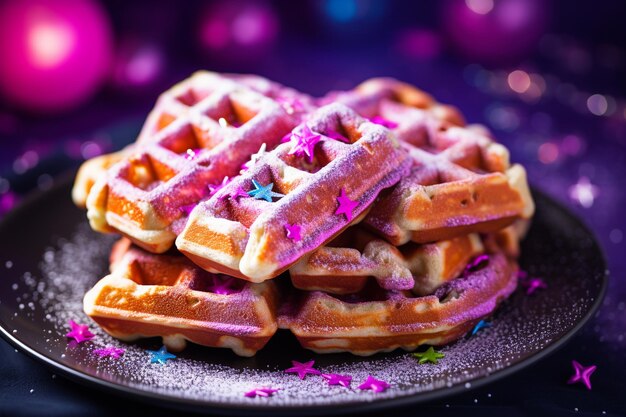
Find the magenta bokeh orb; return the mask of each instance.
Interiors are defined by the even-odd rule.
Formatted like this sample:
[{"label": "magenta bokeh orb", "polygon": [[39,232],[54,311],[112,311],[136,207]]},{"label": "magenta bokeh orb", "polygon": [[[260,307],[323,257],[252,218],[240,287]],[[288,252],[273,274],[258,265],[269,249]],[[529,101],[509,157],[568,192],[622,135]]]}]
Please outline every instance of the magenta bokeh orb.
[{"label": "magenta bokeh orb", "polygon": [[91,0],[11,0],[0,4],[0,94],[13,104],[29,111],[54,113],[73,108],[83,103],[98,90],[109,74],[113,48],[113,38],[111,25],[105,11],[97,1]]},{"label": "magenta bokeh orb", "polygon": [[448,39],[455,50],[465,57],[484,64],[503,65],[519,62],[533,52],[541,36],[545,33],[548,17],[547,2],[539,0],[449,0],[443,4],[441,11],[442,25]]},{"label": "magenta bokeh orb", "polygon": [[279,19],[270,4],[262,1],[231,0],[213,3],[206,9],[201,18],[199,28],[199,40],[201,47],[212,55],[224,60],[233,61],[254,60],[265,54],[268,48],[274,44],[279,31]]},{"label": "magenta bokeh orb", "polygon": [[163,76],[163,73],[166,66],[166,60],[164,52],[157,44],[143,40],[132,38],[127,38],[120,41],[115,55],[112,73],[112,81],[114,86],[123,91],[128,91],[132,92],[152,85]]}]

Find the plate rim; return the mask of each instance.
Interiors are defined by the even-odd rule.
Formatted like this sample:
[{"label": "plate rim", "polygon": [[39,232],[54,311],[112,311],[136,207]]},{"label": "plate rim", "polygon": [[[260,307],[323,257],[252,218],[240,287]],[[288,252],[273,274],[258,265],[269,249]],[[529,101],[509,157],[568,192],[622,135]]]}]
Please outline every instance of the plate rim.
[{"label": "plate rim", "polygon": [[[579,321],[563,335],[536,353],[511,365],[484,376],[471,380],[471,387],[467,388],[462,383],[451,387],[442,387],[431,391],[389,398],[371,399],[350,403],[336,404],[318,404],[308,405],[236,404],[188,398],[175,397],[170,395],[146,391],[141,389],[122,385],[96,377],[52,359],[30,347],[6,329],[5,321],[0,315],[0,336],[12,346],[26,353],[28,357],[76,383],[87,382],[89,386],[133,400],[154,405],[155,399],[159,406],[173,409],[198,412],[202,406],[205,414],[248,415],[261,412],[270,412],[281,415],[297,412],[304,415],[342,414],[371,411],[422,403],[456,395],[463,392],[468,392],[493,383],[534,364],[550,355],[563,346],[588,323],[601,306],[607,291],[610,273],[606,256],[600,243],[592,229],[579,217],[573,213],[563,204],[539,189],[531,186],[531,193],[547,201],[561,211],[566,213],[592,238],[600,254],[600,261],[604,267],[599,292],[591,306]],[[36,190],[30,193],[0,221],[0,228],[17,216],[19,212],[36,203],[47,195],[68,187],[73,179],[73,172],[68,172],[57,177],[54,186],[47,190]]]}]

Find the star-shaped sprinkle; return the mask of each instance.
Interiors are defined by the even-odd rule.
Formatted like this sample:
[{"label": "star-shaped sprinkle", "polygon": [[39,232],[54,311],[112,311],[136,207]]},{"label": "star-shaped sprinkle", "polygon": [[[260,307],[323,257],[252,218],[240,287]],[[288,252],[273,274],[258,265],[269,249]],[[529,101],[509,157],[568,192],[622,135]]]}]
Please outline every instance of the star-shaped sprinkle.
[{"label": "star-shaped sprinkle", "polygon": [[353,217],[352,211],[357,207],[359,203],[350,199],[346,194],[345,189],[341,188],[340,196],[336,198],[339,204],[335,214],[344,214],[347,220],[351,221]]},{"label": "star-shaped sprinkle", "polygon": [[584,176],[579,179],[577,183],[571,186],[568,191],[570,198],[578,203],[585,208],[590,208],[594,203],[595,198],[599,195],[600,192],[598,187],[590,182],[589,178]]},{"label": "star-shaped sprinkle", "polygon": [[265,388],[255,388],[245,393],[244,392],[244,396],[250,398],[254,398],[258,396],[261,397],[269,397],[273,396],[273,394],[279,391],[279,389]]},{"label": "star-shaped sprinkle", "polygon": [[119,358],[125,353],[125,349],[118,348],[111,346],[101,349],[97,349],[93,351],[93,353],[101,357],[106,357]]},{"label": "star-shaped sprinkle", "polygon": [[540,278],[532,277],[534,278],[528,278],[527,280],[523,281],[522,280],[522,284],[526,289],[526,293],[527,295],[531,295],[538,289],[545,289],[547,288],[547,284]]},{"label": "star-shaped sprinkle", "polygon": [[285,224],[284,227],[285,228],[287,237],[295,241],[300,241],[301,239],[301,228],[302,227],[297,224],[289,225],[291,224]]},{"label": "star-shaped sprinkle", "polygon": [[328,381],[328,385],[339,385],[348,388],[350,387],[352,379],[352,377],[348,375],[332,374],[321,374],[322,377]]},{"label": "star-shaped sprinkle", "polygon": [[146,351],[152,355],[150,361],[150,363],[155,363],[164,364],[170,359],[175,359],[177,355],[174,355],[168,352],[166,346],[162,346],[159,350],[155,351],[149,350]]},{"label": "star-shaped sprinkle", "polygon": [[303,363],[296,361],[292,361],[292,367],[285,370],[284,372],[289,373],[297,373],[300,379],[305,379],[307,374],[316,375],[321,375],[320,371],[313,368],[315,361],[314,360]]},{"label": "star-shaped sprinkle", "polygon": [[592,389],[591,385],[590,378],[597,368],[598,367],[594,365],[586,367],[582,365],[573,359],[572,364],[575,372],[566,383],[571,384],[579,382],[585,385],[588,390]]},{"label": "star-shaped sprinkle", "polygon": [[270,184],[264,186],[260,184],[260,183],[253,179],[252,182],[255,188],[255,189],[247,192],[248,195],[257,199],[262,199],[272,203],[272,197],[278,197],[276,198],[284,197],[284,194],[277,193],[272,191],[273,187],[273,183],[268,183]]},{"label": "star-shaped sprinkle", "polygon": [[242,168],[240,172],[241,173],[253,167],[258,161],[266,152],[267,147],[266,143],[263,143],[260,147],[257,153],[251,155],[250,160],[242,165]]},{"label": "star-shaped sprinkle", "polygon": [[417,352],[413,353],[413,356],[419,359],[418,363],[423,364],[429,362],[433,364],[437,364],[439,359],[445,358],[445,354],[435,351],[431,345],[426,351],[422,352]]},{"label": "star-shaped sprinkle", "polygon": [[387,382],[377,379],[370,375],[369,374],[367,378],[360,386],[359,384],[358,389],[363,390],[371,390],[376,393],[383,392],[387,390],[391,386]]},{"label": "star-shaped sprinkle", "polygon": [[227,176],[225,177],[224,177],[221,183],[215,184],[210,184],[208,185],[209,191],[209,196],[213,196],[226,186],[230,181],[229,177]]},{"label": "star-shaped sprinkle", "polygon": [[480,320],[474,327],[471,333],[472,337],[474,335],[482,329],[491,327],[491,323],[483,319],[484,320]]},{"label": "star-shaped sprinkle", "polygon": [[87,341],[89,341],[96,336],[90,332],[87,325],[82,325],[78,324],[72,320],[70,320],[69,325],[71,329],[65,336],[72,339],[77,343],[81,343]]},{"label": "star-shaped sprinkle", "polygon": [[228,192],[223,192],[219,193],[218,198],[220,200],[224,200],[228,198],[232,199],[236,201],[241,197],[250,197],[248,193],[240,186],[238,186],[235,190]]},{"label": "star-shaped sprinkle", "polygon": [[237,283],[235,278],[228,276],[215,276],[215,274],[212,278],[212,283],[210,287],[210,291],[216,294],[227,295],[239,292],[236,288]]},{"label": "star-shaped sprinkle", "polygon": [[293,154],[300,156],[304,155],[308,156],[309,164],[313,161],[315,145],[321,140],[321,135],[313,132],[311,130],[305,123],[299,129],[297,128],[292,132],[290,140],[293,144],[292,148],[288,154]]},{"label": "star-shaped sprinkle", "polygon": [[375,116],[369,119],[372,123],[374,123],[380,125],[381,125],[387,128],[392,129],[396,128],[398,125],[398,123],[391,121],[380,116]]}]

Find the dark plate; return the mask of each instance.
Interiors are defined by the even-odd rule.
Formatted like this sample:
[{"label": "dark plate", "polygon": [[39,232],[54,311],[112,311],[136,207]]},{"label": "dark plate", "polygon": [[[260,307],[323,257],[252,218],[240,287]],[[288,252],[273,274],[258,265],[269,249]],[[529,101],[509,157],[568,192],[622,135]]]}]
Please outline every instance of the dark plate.
[{"label": "dark plate", "polygon": [[[91,342],[71,347],[64,336],[69,318],[84,323],[90,323],[82,311],[82,296],[107,270],[108,249],[115,238],[96,234],[89,229],[83,212],[75,208],[70,201],[70,182],[66,181],[53,189],[33,197],[0,223],[0,323],[2,335],[13,344],[58,372],[82,383],[167,406],[211,412],[242,414],[258,411],[269,412],[330,413],[387,407],[440,398],[491,382],[526,367],[564,343],[590,318],[601,302],[607,283],[607,275],[604,257],[591,232],[574,216],[544,195],[536,192],[537,213],[529,234],[523,245],[522,268],[545,279],[549,287],[529,296],[520,289],[497,311],[491,327],[442,349],[446,356],[436,365],[419,365],[409,353],[397,352],[364,358],[343,354],[319,355],[303,350],[289,333],[279,332],[261,352],[252,358],[240,358],[226,350],[192,346],[166,365],[150,364],[146,349],[159,348],[159,340],[153,339],[127,345],[113,339],[90,324],[97,337]],[[353,388],[330,387],[319,377],[309,377],[304,381],[283,372],[293,360],[315,360],[317,369],[354,376]],[[385,393],[376,394],[354,388],[369,374],[392,384]],[[122,346],[128,350],[120,360],[98,358],[92,350],[106,345]],[[280,388],[278,394],[270,398],[244,398],[244,392],[259,385]]]}]

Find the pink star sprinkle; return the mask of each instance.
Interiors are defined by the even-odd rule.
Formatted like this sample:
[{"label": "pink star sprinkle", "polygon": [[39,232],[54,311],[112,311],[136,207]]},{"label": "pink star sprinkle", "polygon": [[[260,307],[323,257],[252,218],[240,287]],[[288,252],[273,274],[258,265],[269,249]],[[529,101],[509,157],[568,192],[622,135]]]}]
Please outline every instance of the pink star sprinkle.
[{"label": "pink star sprinkle", "polygon": [[300,379],[305,379],[307,374],[317,375],[321,375],[320,371],[313,368],[315,361],[312,361],[301,363],[297,361],[292,361],[292,367],[285,370],[284,372],[289,373],[297,373]]},{"label": "pink star sprinkle", "polygon": [[367,380],[357,387],[361,390],[371,390],[376,393],[385,391],[391,386],[387,382],[380,380],[376,379],[370,375],[368,375]]},{"label": "pink star sprinkle", "polygon": [[273,394],[279,391],[278,389],[266,388],[256,388],[244,393],[244,396],[250,398],[254,398],[258,396],[261,397],[269,397],[273,396]]},{"label": "pink star sprinkle", "polygon": [[284,227],[286,231],[287,237],[295,241],[300,241],[301,239],[301,227],[297,224],[290,225],[285,223]]},{"label": "pink star sprinkle", "polygon": [[352,201],[346,194],[344,189],[342,187],[340,195],[337,199],[339,205],[337,209],[334,214],[344,214],[347,220],[351,221],[353,217],[352,212],[357,207],[359,203],[356,201]]},{"label": "pink star sprinkle", "polygon": [[348,375],[332,374],[321,374],[322,377],[328,381],[328,385],[340,385],[344,387],[349,388],[352,380],[352,377]]},{"label": "pink star sprinkle", "polygon": [[592,389],[591,385],[590,378],[597,368],[598,367],[594,365],[586,367],[577,362],[578,361],[573,360],[572,363],[575,373],[567,382],[569,384],[573,384],[577,382],[580,382],[584,384],[588,390]]},{"label": "pink star sprinkle", "polygon": [[101,349],[97,349],[93,351],[93,353],[101,357],[106,357],[119,358],[125,353],[125,349],[118,348],[111,346]]},{"label": "pink star sprinkle", "polygon": [[540,278],[531,278],[527,281],[522,283],[523,286],[526,287],[526,294],[529,295],[533,294],[537,289],[545,289],[547,288],[547,284]]},{"label": "pink star sprinkle", "polygon": [[241,197],[249,197],[249,196],[245,190],[240,186],[235,190],[230,192],[219,193],[221,194],[218,197],[219,200],[224,200],[229,198],[235,200],[236,200]]},{"label": "pink star sprinkle", "polygon": [[313,161],[315,145],[321,140],[321,135],[313,132],[311,130],[305,123],[300,129],[295,128],[291,135],[291,141],[293,144],[292,148],[289,152],[290,155],[294,154],[301,157],[304,153],[309,159],[309,164]]},{"label": "pink star sprinkle", "polygon": [[80,325],[71,320],[70,319],[69,324],[72,330],[65,335],[68,338],[72,338],[77,343],[81,343],[92,339],[96,336],[90,332],[87,325]]},{"label": "pink star sprinkle", "polygon": [[380,116],[375,116],[369,119],[372,123],[374,123],[380,125],[381,125],[387,128],[392,129],[396,128],[398,125],[398,123],[391,121]]},{"label": "pink star sprinkle", "polygon": [[228,176],[225,176],[221,183],[215,184],[210,184],[208,185],[209,191],[209,196],[213,196],[214,195],[227,185],[230,181]]}]

